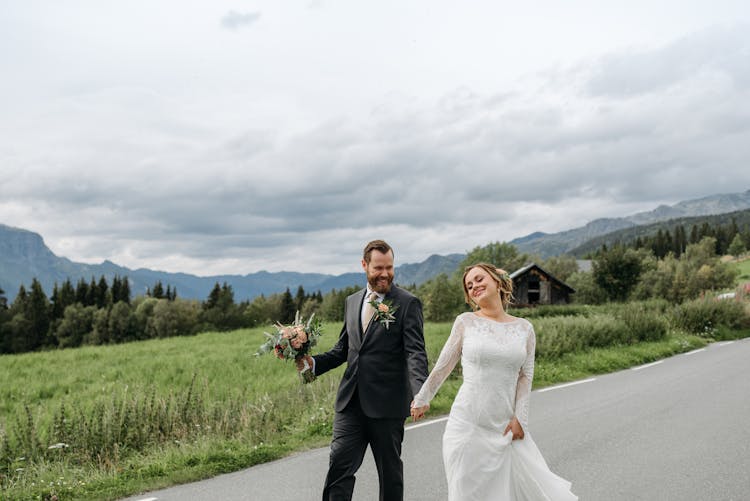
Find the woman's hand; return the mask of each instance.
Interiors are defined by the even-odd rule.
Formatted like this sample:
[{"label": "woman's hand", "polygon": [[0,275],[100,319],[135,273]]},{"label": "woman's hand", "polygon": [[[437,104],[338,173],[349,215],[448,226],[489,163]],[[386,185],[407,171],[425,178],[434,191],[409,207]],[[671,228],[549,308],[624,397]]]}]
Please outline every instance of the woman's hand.
[{"label": "woman's hand", "polygon": [[512,440],[518,440],[524,438],[524,432],[522,427],[520,423],[517,418],[513,416],[503,433],[503,435],[507,434],[510,430],[512,433]]},{"label": "woman's hand", "polygon": [[423,418],[425,414],[430,408],[429,403],[421,407],[415,407],[412,400],[411,407],[411,414],[413,421],[417,421]]}]

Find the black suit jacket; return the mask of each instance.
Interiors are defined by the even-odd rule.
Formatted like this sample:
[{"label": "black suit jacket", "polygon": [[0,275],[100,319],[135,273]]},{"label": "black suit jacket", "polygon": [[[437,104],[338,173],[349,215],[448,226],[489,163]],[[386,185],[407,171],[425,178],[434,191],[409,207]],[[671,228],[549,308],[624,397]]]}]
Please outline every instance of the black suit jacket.
[{"label": "black suit jacket", "polygon": [[335,407],[337,413],[343,410],[357,391],[362,409],[365,415],[372,418],[404,418],[410,415],[410,403],[427,377],[427,359],[424,342],[422,306],[418,298],[403,289],[393,286],[384,299],[393,301],[393,305],[400,305],[394,314],[396,320],[387,328],[376,319],[372,320],[363,334],[360,324],[361,309],[366,288],[347,297],[345,305],[345,318],[338,342],[330,351],[315,356],[315,373],[319,376],[347,361],[347,367],[339,387]]}]

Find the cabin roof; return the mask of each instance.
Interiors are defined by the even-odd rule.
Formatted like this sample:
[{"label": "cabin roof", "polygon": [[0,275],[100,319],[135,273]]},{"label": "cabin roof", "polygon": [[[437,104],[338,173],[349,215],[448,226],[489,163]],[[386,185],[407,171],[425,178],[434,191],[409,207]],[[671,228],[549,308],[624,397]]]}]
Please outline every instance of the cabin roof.
[{"label": "cabin roof", "polygon": [[510,274],[510,278],[515,280],[515,279],[528,273],[533,269],[536,269],[546,276],[550,280],[554,282],[571,293],[575,293],[575,290],[564,282],[560,280],[537,264],[533,262],[517,270]]}]

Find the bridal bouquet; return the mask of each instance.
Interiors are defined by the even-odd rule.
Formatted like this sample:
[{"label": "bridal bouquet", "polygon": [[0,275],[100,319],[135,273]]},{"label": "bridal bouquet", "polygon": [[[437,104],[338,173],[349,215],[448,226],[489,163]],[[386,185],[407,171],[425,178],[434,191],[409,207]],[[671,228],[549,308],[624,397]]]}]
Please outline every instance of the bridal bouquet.
[{"label": "bridal bouquet", "polygon": [[311,347],[316,346],[318,338],[322,335],[322,327],[320,321],[314,318],[314,314],[305,322],[297,311],[294,322],[290,325],[284,325],[278,322],[275,324],[276,329],[275,333],[264,332],[267,339],[259,348],[256,355],[260,355],[272,352],[281,360],[303,360],[304,367],[300,374],[302,381],[308,383],[315,379],[312,369],[303,357],[309,353]]}]

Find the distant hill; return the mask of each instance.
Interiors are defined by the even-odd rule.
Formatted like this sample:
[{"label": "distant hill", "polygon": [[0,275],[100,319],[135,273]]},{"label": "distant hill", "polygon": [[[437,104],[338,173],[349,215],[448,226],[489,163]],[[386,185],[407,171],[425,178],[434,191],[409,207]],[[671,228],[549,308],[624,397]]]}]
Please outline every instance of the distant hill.
[{"label": "distant hill", "polygon": [[[233,287],[236,301],[254,298],[259,295],[283,292],[287,287],[294,293],[300,285],[308,292],[320,291],[324,293],[354,285],[365,285],[364,273],[349,273],[338,275],[291,272],[273,272],[262,271],[246,275],[221,275],[204,277],[183,273],[172,273],[141,268],[134,270],[106,261],[100,264],[77,263],[63,257],[58,257],[47,247],[39,234],[26,230],[0,224],[0,285],[10,302],[14,298],[21,284],[29,286],[33,278],[38,278],[49,296],[55,282],[61,283],[69,277],[74,284],[82,278],[88,281],[93,277],[97,279],[103,275],[110,281],[116,275],[129,277],[133,294],[142,294],[157,281],[176,288],[179,297],[193,299],[205,299],[216,282],[226,282]],[[440,273],[452,273],[465,256],[461,254],[451,254],[446,256],[432,255],[422,263],[406,264],[396,267],[396,282],[406,285],[420,284]]]},{"label": "distant hill", "polygon": [[693,200],[683,201],[671,206],[662,205],[651,211],[643,212],[620,218],[606,218],[596,219],[581,227],[552,234],[538,232],[510,241],[522,252],[539,255],[544,258],[570,252],[597,237],[628,228],[679,218],[721,214],[750,209],[750,190],[743,193],[725,194],[714,195]]},{"label": "distant hill", "polygon": [[696,225],[700,226],[705,223],[712,227],[730,225],[733,219],[741,230],[745,225],[750,226],[750,209],[708,216],[687,217],[671,219],[665,221],[623,229],[593,238],[584,244],[568,252],[574,256],[581,257],[599,249],[603,245],[610,247],[617,243],[628,244],[634,241],[639,237],[653,236],[657,234],[659,230],[668,230],[673,234],[675,226],[683,225],[689,235],[691,227]]},{"label": "distant hill", "polygon": [[[69,278],[75,283],[81,278],[88,280],[105,276],[109,281],[116,275],[129,277],[133,294],[141,294],[158,281],[176,288],[179,297],[205,300],[216,281],[232,285],[237,301],[254,298],[259,295],[283,292],[287,287],[294,291],[301,285],[308,292],[320,291],[324,293],[354,285],[364,286],[364,274],[358,272],[339,275],[291,272],[272,272],[263,271],[246,275],[223,275],[204,277],[183,273],[171,273],[141,268],[133,270],[108,261],[98,264],[77,263],[63,257],[56,256],[45,244],[41,236],[33,232],[0,224],[0,288],[4,289],[9,300],[13,299],[21,284],[29,285],[34,277],[39,279],[46,292],[50,295],[54,282],[60,283]],[[672,228],[679,221],[700,216],[723,214],[731,219],[730,213],[743,213],[750,208],[750,190],[743,193],[717,195],[681,202],[671,206],[662,205],[653,210],[621,218],[602,218],[594,220],[582,227],[552,234],[536,232],[509,242],[521,252],[547,257],[572,252],[581,256],[605,243],[619,239],[624,242],[629,238],[658,231],[654,223],[669,221],[664,228]],[[466,255],[460,254],[432,255],[421,263],[405,264],[396,267],[396,281],[402,285],[421,284],[440,273],[452,273]]]}]

